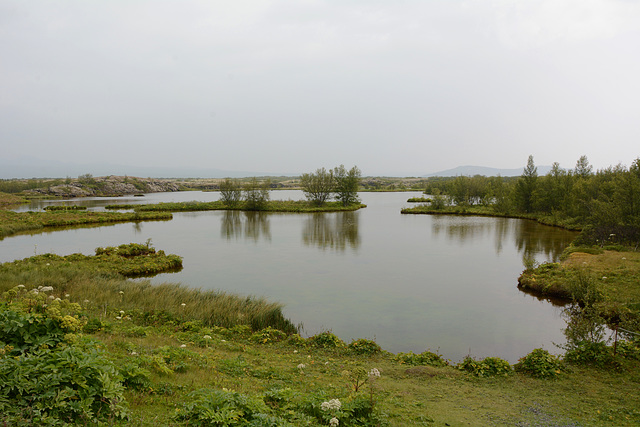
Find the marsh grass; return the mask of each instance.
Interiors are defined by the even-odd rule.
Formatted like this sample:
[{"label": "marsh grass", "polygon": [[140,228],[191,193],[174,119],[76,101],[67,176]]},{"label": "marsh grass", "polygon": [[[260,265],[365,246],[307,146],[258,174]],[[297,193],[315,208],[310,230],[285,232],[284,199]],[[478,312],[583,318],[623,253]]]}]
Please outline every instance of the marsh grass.
[{"label": "marsh grass", "polygon": [[131,213],[109,212],[94,212],[61,210],[63,211],[27,212],[17,212],[0,210],[0,239],[20,232],[29,231],[35,231],[51,227],[68,227],[89,224],[104,224],[120,222],[130,222],[154,220],[168,220],[172,219],[171,213],[165,212],[135,212]]},{"label": "marsh grass", "polygon": [[220,291],[204,291],[168,283],[153,286],[148,280],[127,280],[125,276],[149,275],[182,267],[180,257],[153,251],[155,253],[125,257],[111,254],[91,256],[76,254],[65,256],[46,254],[0,265],[0,291],[5,291],[15,286],[22,285],[29,289],[39,286],[52,286],[56,297],[63,297],[68,294],[73,301],[81,303],[87,308],[89,316],[104,320],[121,317],[120,312],[135,313],[135,317],[144,324],[161,324],[167,322],[179,324],[188,320],[197,320],[205,325],[229,328],[239,325],[246,325],[253,330],[259,330],[270,326],[288,333],[294,333],[298,330],[282,313],[282,305],[251,296],[244,297]]}]

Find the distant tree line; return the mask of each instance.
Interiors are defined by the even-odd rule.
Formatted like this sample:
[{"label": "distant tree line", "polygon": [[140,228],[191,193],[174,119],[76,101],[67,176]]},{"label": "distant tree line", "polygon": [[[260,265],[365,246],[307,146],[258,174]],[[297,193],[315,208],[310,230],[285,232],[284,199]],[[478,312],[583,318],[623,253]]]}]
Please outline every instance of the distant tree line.
[{"label": "distant tree line", "polygon": [[552,165],[552,169],[545,176],[538,176],[533,156],[529,156],[527,163],[520,177],[489,177],[477,175],[472,177],[462,176],[432,179],[428,181],[425,193],[432,195],[431,202],[433,207],[442,207],[446,205],[467,206],[479,205],[489,207],[499,214],[531,214],[539,217],[544,216],[553,218],[553,223],[583,228],[588,227],[601,230],[601,238],[607,237],[602,233],[618,230],[629,237],[637,234],[640,229],[640,158],[635,159],[628,168],[622,165],[611,167],[594,172],[586,156],[582,156],[577,162],[575,168],[571,170],[562,169],[557,162]]}]

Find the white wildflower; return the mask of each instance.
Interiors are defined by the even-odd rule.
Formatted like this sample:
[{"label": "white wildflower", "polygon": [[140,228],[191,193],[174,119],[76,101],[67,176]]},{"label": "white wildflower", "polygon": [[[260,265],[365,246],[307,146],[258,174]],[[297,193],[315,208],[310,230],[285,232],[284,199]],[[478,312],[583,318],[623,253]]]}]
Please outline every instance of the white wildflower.
[{"label": "white wildflower", "polygon": [[297,368],[301,370],[307,367],[306,366],[306,365],[302,363],[301,363],[297,365]]},{"label": "white wildflower", "polygon": [[21,288],[25,288],[25,286],[23,285],[19,285],[16,287]]},{"label": "white wildflower", "polygon": [[48,292],[53,291],[54,288],[51,286],[45,286],[40,289],[41,292]]},{"label": "white wildflower", "polygon": [[321,410],[324,411],[335,410],[339,410],[341,407],[341,402],[337,399],[331,399],[331,400],[327,402],[323,402],[321,405]]},{"label": "white wildflower", "polygon": [[602,280],[606,280],[607,278],[607,276],[603,276],[602,279]]},{"label": "white wildflower", "polygon": [[204,335],[203,338],[207,340],[209,340],[213,338],[209,335]]},{"label": "white wildflower", "polygon": [[121,309],[120,314],[124,314],[126,312],[122,310]]},{"label": "white wildflower", "polygon": [[32,289],[32,290],[31,292],[36,295],[40,294],[38,293],[40,292],[36,289]]},{"label": "white wildflower", "polygon": [[114,317],[118,320],[121,320],[123,318],[120,316]]},{"label": "white wildflower", "polygon": [[122,295],[124,294],[124,291],[119,291],[119,294]]},{"label": "white wildflower", "polygon": [[46,263],[46,266],[50,266],[50,263]]},{"label": "white wildflower", "polygon": [[53,300],[56,298],[52,295],[51,294],[48,298],[52,300]]},{"label": "white wildflower", "polygon": [[335,427],[339,425],[339,420],[335,417],[333,417],[329,422],[329,423],[331,427]]},{"label": "white wildflower", "polygon": [[137,355],[139,354],[135,351],[133,351],[129,354],[134,356]]},{"label": "white wildflower", "polygon": [[298,353],[298,350],[294,350],[293,353],[296,354]]},{"label": "white wildflower", "polygon": [[185,345],[187,344],[183,344],[179,347],[184,348],[188,347]]},{"label": "white wildflower", "polygon": [[86,304],[90,302],[90,301],[86,299],[82,302]]},{"label": "white wildflower", "polygon": [[368,374],[369,379],[375,379],[380,377],[380,373],[378,369],[376,368],[374,368],[370,370]]},{"label": "white wildflower", "polygon": [[226,342],[226,340],[222,339],[221,342]]},{"label": "white wildflower", "polygon": [[54,302],[55,301],[59,302],[62,300],[59,298],[55,298]]},{"label": "white wildflower", "polygon": [[181,306],[184,307],[186,306],[186,303],[182,303]]},{"label": "white wildflower", "polygon": [[65,294],[65,298],[69,298],[70,296],[70,294]]}]

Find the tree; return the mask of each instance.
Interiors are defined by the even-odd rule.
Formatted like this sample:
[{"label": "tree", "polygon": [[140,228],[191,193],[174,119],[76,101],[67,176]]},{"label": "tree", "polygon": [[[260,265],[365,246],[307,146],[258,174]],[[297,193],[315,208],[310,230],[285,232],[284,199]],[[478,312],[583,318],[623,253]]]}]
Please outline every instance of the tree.
[{"label": "tree", "polygon": [[245,208],[248,210],[264,210],[269,200],[270,180],[259,182],[254,176],[250,181],[245,184],[244,189]]},{"label": "tree", "polygon": [[225,178],[225,180],[221,182],[219,186],[220,190],[220,199],[225,206],[233,207],[238,205],[242,198],[242,191],[241,187],[238,182],[229,178]]},{"label": "tree", "polygon": [[537,181],[538,177],[537,172],[537,168],[534,163],[533,157],[531,154],[528,158],[527,166],[524,168],[523,173],[516,183],[515,196],[517,207],[522,211],[528,213],[533,212],[534,204],[534,195],[537,185]]},{"label": "tree", "polygon": [[361,171],[355,166],[347,171],[343,164],[338,167],[334,168],[333,173],[335,181],[335,187],[334,191],[336,200],[340,201],[345,206],[352,204],[359,203],[360,200],[357,194],[361,177]]},{"label": "tree", "polygon": [[315,204],[320,205],[324,204],[331,196],[334,190],[335,184],[334,174],[332,170],[326,171],[324,167],[320,169],[317,169],[315,173],[306,173],[301,176],[301,186],[306,198]]},{"label": "tree", "polygon": [[577,162],[574,171],[575,175],[582,178],[588,178],[592,173],[593,168],[588,161],[587,156],[583,155]]}]

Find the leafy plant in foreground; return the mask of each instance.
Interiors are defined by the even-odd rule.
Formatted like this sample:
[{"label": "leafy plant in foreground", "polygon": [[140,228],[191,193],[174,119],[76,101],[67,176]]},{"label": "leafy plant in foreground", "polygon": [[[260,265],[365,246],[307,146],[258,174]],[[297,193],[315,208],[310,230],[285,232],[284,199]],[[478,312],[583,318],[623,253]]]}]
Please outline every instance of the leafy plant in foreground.
[{"label": "leafy plant in foreground", "polygon": [[513,366],[515,370],[537,378],[555,378],[561,373],[563,366],[562,361],[558,357],[551,354],[546,350],[538,348],[519,360],[520,361]]}]

